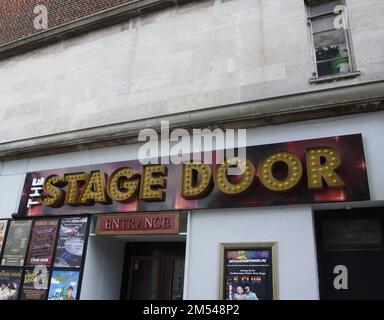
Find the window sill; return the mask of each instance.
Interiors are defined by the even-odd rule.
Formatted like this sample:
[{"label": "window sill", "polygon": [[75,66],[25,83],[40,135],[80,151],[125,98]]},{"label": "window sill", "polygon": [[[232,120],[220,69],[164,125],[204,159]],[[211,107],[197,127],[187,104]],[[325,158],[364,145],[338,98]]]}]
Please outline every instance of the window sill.
[{"label": "window sill", "polygon": [[316,77],[309,79],[309,83],[314,84],[334,81],[346,79],[358,77],[361,73],[360,71],[355,71],[357,72],[351,72],[343,74],[334,75],[328,76]]}]

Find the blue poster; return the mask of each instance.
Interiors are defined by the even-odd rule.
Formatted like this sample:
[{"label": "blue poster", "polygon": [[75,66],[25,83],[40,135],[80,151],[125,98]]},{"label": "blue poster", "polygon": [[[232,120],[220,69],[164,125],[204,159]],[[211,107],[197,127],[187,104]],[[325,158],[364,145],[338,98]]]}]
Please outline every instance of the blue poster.
[{"label": "blue poster", "polygon": [[84,246],[87,235],[87,223],[88,219],[85,217],[81,218],[66,218],[61,220],[61,222],[59,234],[59,238],[57,244],[57,248],[56,255],[54,263],[54,267],[61,268],[80,268],[82,263]]},{"label": "blue poster", "polygon": [[80,271],[53,271],[50,283],[49,293],[48,296],[48,300],[76,300],[78,289]]}]

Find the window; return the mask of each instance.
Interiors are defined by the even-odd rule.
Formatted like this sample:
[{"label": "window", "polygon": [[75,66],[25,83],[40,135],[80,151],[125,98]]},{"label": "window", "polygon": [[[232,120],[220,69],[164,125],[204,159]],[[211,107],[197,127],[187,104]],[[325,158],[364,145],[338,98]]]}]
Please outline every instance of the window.
[{"label": "window", "polygon": [[314,46],[315,70],[313,74],[315,78],[351,74],[354,70],[350,41],[349,27],[348,22],[348,16],[344,1],[340,0],[324,1],[326,0],[307,0],[308,12],[308,23],[311,33]]}]

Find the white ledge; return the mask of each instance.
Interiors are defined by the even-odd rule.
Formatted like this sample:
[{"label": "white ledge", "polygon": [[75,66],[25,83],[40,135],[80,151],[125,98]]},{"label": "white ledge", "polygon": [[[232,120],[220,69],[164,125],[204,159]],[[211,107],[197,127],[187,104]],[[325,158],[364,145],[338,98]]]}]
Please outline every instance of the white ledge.
[{"label": "white ledge", "polygon": [[333,75],[328,76],[316,77],[309,79],[309,82],[312,83],[319,83],[335,81],[346,79],[353,78],[360,76],[361,72],[360,71],[356,71],[356,72],[345,73],[341,74]]}]

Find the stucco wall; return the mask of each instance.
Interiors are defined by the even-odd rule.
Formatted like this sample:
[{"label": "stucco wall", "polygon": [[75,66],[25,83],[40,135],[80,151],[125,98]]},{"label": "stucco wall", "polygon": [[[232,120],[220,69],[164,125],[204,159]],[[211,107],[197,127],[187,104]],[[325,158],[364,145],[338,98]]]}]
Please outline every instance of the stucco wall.
[{"label": "stucco wall", "polygon": [[91,33],[1,61],[0,66],[0,143],[103,125],[195,110],[228,104],[363,82],[383,79],[384,71],[384,28],[383,19],[384,3],[380,0],[347,0],[357,65],[362,74],[359,78],[328,84],[309,85],[308,80],[312,74],[311,42],[308,38],[304,0],[276,0],[272,1],[252,0],[208,0],[167,9]]},{"label": "stucco wall", "polygon": [[123,272],[124,254],[125,242],[111,237],[97,237],[91,236],[88,241],[88,245],[82,282],[81,293],[80,300],[119,300]]},{"label": "stucco wall", "polygon": [[269,242],[277,242],[277,278],[278,298],[283,300],[290,299],[318,299],[317,261],[313,228],[312,212],[310,207],[293,207],[279,208],[264,208],[221,210],[197,211],[192,213],[190,229],[189,265],[187,275],[188,279],[186,299],[219,299],[220,243]]}]

